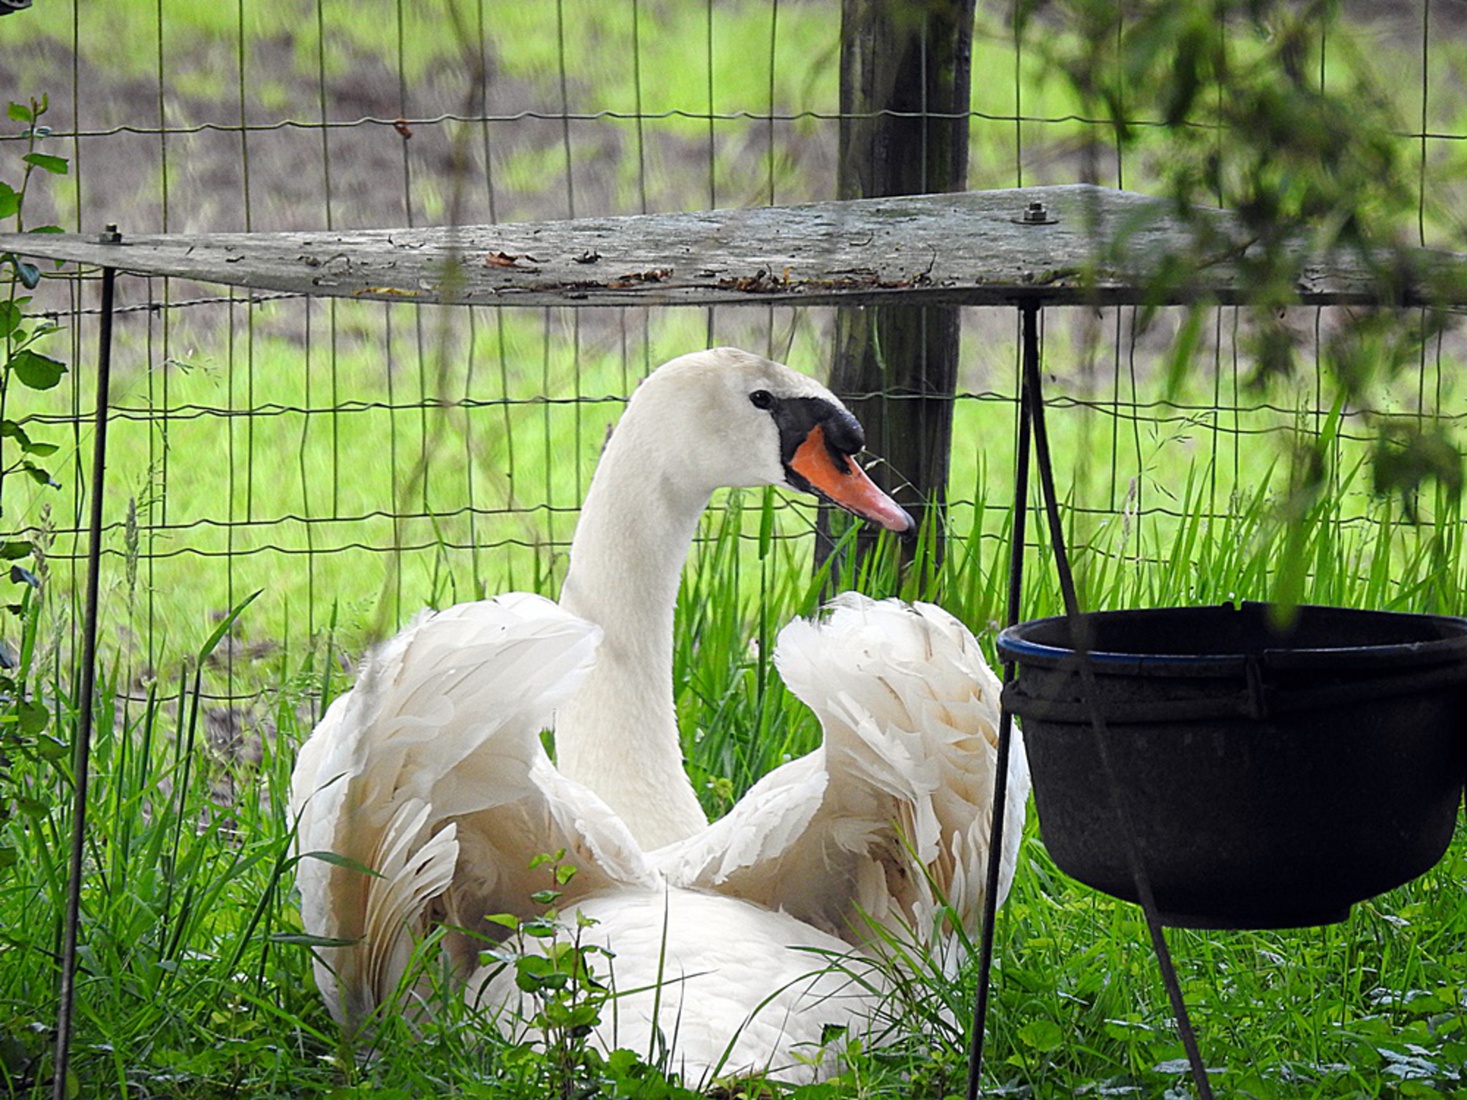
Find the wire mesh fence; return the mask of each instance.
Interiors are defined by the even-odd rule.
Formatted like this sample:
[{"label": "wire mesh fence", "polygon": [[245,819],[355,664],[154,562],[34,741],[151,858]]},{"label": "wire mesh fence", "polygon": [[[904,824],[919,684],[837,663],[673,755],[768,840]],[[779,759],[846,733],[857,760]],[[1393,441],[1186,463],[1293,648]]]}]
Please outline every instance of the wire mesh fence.
[{"label": "wire mesh fence", "polygon": [[[459,224],[798,202],[833,195],[839,124],[839,42],[833,5],[810,0],[508,4],[489,0],[360,6],[333,2],[91,5],[56,1],[4,22],[6,83],[14,96],[49,96],[47,148],[69,158],[71,171],[40,193],[27,219],[82,231],[220,231]],[[350,648],[421,607],[512,587],[553,590],[596,453],[625,396],[656,362],[707,343],[739,344],[822,375],[828,362],[833,310],[823,307],[579,309],[445,308],[249,294],[170,279],[122,280],[105,548],[104,614],[126,676],[145,679],[190,650],[215,617],[262,589],[229,658],[228,692],[250,695],[264,680],[250,673],[332,631]],[[1188,385],[1168,388],[1166,364],[1188,322],[1183,311],[1124,308],[1048,312],[1044,354],[1077,540],[1092,552],[1093,599],[1116,568],[1188,568],[1176,540],[1198,518],[1229,539],[1264,489],[1287,495],[1291,430],[1325,425],[1332,410],[1317,371],[1271,393],[1254,392],[1239,312],[1216,308],[1193,338]],[[984,6],[975,36],[969,186],[987,188],[1082,180],[1146,190],[1157,149],[1122,149],[1044,77],[1048,39],[1068,29]],[[1453,13],[1428,3],[1361,6],[1321,53],[1370,55],[1398,94],[1399,141],[1416,159],[1421,244],[1451,244],[1463,138]],[[72,453],[57,488],[7,485],[5,526],[40,530],[55,602],[74,608],[80,586],[89,393],[96,320],[96,280],[67,273],[45,280],[36,301],[65,326],[71,374],[28,418]],[[955,418],[951,522],[956,536],[998,543],[1010,510],[1017,339],[1012,310],[967,309]],[[1458,418],[1451,337],[1436,337],[1391,395],[1403,415]],[[1334,441],[1348,503],[1334,521],[1376,532],[1391,522],[1356,463],[1374,445],[1348,422]],[[1300,310],[1289,322],[1315,366],[1336,310]],[[800,541],[814,524],[806,504],[781,500],[779,531]]]}]

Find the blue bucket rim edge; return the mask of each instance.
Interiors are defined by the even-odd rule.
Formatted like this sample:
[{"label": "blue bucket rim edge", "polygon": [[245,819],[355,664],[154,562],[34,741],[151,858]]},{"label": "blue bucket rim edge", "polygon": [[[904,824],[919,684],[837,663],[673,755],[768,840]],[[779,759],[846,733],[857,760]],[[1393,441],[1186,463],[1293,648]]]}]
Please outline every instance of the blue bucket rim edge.
[{"label": "blue bucket rim edge", "polygon": [[[1251,662],[1280,669],[1367,664],[1378,667],[1402,664],[1424,665],[1467,662],[1467,617],[1448,615],[1299,604],[1298,611],[1433,621],[1452,628],[1439,638],[1365,646],[1303,647],[1267,646],[1256,654],[1142,653],[1099,650],[1086,653],[1096,670],[1111,674],[1236,675]],[[1059,615],[1020,622],[1002,630],[995,641],[1002,660],[1043,667],[1075,666],[1081,653],[1073,648],[1037,643],[1026,638],[1023,633],[1057,623],[1066,625],[1069,616]],[[1263,601],[1233,603],[1116,609],[1080,613],[1084,620],[1120,615],[1186,613],[1254,613],[1273,605]]]}]

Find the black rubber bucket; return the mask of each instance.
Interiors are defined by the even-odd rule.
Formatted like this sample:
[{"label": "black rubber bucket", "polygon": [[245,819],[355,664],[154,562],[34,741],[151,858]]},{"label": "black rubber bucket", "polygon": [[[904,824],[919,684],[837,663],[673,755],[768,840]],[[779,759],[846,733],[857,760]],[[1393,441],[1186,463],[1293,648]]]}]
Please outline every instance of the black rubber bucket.
[{"label": "black rubber bucket", "polygon": [[[1467,619],[1304,606],[1281,627],[1268,604],[1105,612],[1082,615],[1083,646],[1077,647],[1065,617],[1025,622],[1001,632],[997,649],[1018,671],[1003,700],[1022,722],[1042,838],[1059,868],[1084,883],[1125,901],[1138,899],[1124,835],[1097,747],[1094,712],[1098,709],[1122,807],[1163,922],[1192,927],[1294,927],[1342,921],[1353,904],[1408,881],[1434,866],[1450,843],[1467,776]],[[1096,697],[1086,698],[1078,649],[1089,649]]]}]

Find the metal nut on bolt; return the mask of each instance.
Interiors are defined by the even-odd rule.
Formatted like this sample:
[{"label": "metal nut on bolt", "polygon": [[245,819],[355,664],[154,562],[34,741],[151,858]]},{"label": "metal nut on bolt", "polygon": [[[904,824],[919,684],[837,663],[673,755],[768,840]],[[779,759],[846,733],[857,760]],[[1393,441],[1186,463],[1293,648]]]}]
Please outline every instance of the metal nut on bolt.
[{"label": "metal nut on bolt", "polygon": [[1047,206],[1043,202],[1036,200],[1030,202],[1019,220],[1021,224],[1052,224],[1056,219],[1050,216]]}]

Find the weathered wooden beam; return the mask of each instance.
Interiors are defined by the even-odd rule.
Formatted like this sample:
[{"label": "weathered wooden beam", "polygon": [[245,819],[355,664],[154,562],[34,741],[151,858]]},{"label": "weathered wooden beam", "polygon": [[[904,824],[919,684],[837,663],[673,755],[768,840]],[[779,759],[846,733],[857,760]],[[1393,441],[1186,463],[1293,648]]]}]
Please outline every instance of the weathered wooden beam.
[{"label": "weathered wooden beam", "polygon": [[[0,251],[266,291],[428,303],[548,306],[728,305],[745,303],[833,304],[999,305],[1027,299],[1052,304],[1159,304],[1205,299],[1227,304],[1248,299],[1233,253],[1248,249],[1224,211],[1212,212],[1230,246],[1192,260],[1193,274],[1156,295],[1154,278],[1189,242],[1165,202],[1138,194],[1079,184],[1006,190],[825,202],[791,206],[426,229],[206,234],[132,235],[124,224],[119,245],[81,234],[0,234]],[[1375,303],[1382,297],[1378,273],[1363,258],[1342,253],[1315,255],[1301,238],[1298,287],[1301,304]],[[1428,262],[1463,269],[1467,263],[1455,254],[1431,253]],[[1044,216],[1024,220],[1036,202]],[[1410,305],[1410,287],[1399,298]]]}]

